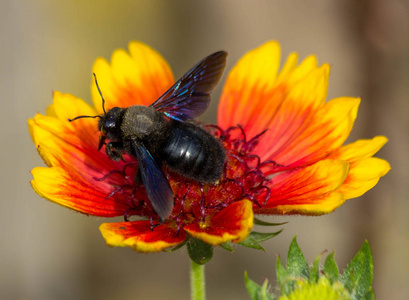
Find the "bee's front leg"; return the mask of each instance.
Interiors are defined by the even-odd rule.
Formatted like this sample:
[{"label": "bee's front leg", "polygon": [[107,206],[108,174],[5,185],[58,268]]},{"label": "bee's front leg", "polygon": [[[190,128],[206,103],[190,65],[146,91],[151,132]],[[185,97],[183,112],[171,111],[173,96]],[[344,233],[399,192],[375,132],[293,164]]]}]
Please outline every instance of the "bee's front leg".
[{"label": "bee's front leg", "polygon": [[105,147],[106,153],[112,160],[116,161],[123,160],[123,157],[124,147],[122,142],[108,142]]}]

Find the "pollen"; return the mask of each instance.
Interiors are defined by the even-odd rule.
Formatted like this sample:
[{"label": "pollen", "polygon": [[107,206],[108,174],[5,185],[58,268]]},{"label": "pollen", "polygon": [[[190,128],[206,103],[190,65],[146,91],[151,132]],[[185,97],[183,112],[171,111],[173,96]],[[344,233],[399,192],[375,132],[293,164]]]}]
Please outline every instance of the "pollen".
[{"label": "pollen", "polygon": [[201,229],[205,229],[207,226],[208,225],[204,222],[199,222],[199,226]]}]

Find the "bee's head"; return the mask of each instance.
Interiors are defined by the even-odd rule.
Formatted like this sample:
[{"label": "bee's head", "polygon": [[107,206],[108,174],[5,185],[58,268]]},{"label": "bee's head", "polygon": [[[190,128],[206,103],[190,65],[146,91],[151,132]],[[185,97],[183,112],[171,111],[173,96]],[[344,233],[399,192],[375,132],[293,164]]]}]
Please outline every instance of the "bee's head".
[{"label": "bee's head", "polygon": [[108,112],[101,116],[98,123],[98,127],[101,133],[99,140],[98,151],[104,145],[106,137],[110,140],[119,140],[121,137],[121,126],[123,115],[125,110],[123,108],[115,107],[108,111]]}]

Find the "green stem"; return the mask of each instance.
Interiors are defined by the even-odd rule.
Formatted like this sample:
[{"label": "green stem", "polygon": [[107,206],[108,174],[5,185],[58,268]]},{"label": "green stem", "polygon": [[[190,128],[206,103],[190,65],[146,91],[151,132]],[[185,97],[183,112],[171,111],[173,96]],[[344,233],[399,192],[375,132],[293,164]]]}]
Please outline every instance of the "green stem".
[{"label": "green stem", "polygon": [[191,262],[191,269],[190,273],[191,287],[191,300],[204,300],[206,299],[205,292],[205,278],[204,265],[202,265],[196,264],[192,259]]}]

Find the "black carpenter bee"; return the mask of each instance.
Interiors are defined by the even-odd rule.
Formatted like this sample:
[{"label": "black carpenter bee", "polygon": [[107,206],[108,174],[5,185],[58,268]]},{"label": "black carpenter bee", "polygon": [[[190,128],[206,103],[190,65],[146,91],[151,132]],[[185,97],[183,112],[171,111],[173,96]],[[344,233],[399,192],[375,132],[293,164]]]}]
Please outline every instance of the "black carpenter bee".
[{"label": "black carpenter bee", "polygon": [[125,108],[115,107],[106,112],[104,106],[105,101],[103,97],[94,73],[96,85],[101,96],[104,114],[95,116],[79,116],[73,119],[69,119],[70,122],[80,118],[99,118],[98,127],[101,133],[99,140],[98,151],[104,144],[107,155],[115,161],[121,160],[124,153],[136,158],[139,163],[139,174],[145,187],[149,199],[155,211],[163,221],[171,214],[173,207],[174,195],[167,179],[162,169],[164,164],[171,170],[180,174],[187,178],[203,183],[215,184],[221,178],[225,156],[224,150],[220,142],[208,132],[196,124],[192,120],[205,112],[210,104],[210,95],[219,81],[225,68],[227,53],[223,51],[219,51],[205,58],[190,70],[149,107],[136,105]]}]

